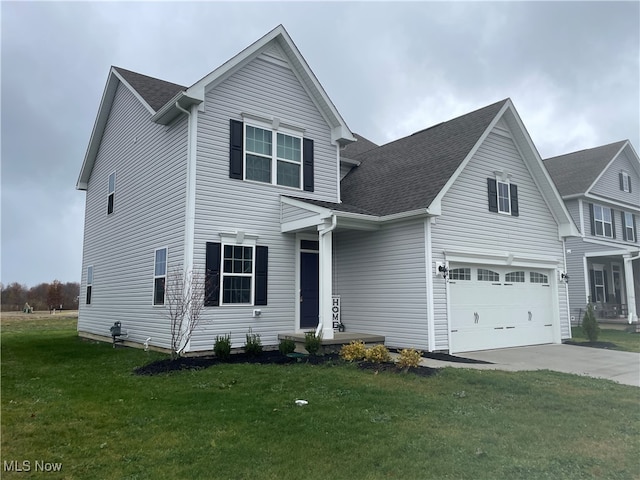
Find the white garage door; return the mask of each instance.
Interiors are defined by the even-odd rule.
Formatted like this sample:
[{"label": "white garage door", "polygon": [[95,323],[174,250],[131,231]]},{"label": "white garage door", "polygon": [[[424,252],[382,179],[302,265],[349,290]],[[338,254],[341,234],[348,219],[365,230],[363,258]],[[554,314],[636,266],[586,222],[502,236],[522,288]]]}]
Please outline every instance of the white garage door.
[{"label": "white garage door", "polygon": [[552,271],[523,268],[451,264],[450,272],[451,352],[460,352],[549,343],[553,343],[553,292],[549,282]]}]

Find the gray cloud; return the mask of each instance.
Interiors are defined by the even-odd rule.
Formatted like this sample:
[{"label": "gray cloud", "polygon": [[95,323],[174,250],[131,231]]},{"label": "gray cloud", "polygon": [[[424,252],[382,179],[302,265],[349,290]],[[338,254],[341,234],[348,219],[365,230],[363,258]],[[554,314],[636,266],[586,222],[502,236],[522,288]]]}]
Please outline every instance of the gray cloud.
[{"label": "gray cloud", "polygon": [[640,149],[640,5],[636,2],[564,2],[256,3],[206,2],[184,3],[32,3],[2,2],[2,282],[17,281],[31,285],[50,280],[76,281],[80,278],[84,200],[84,193],[74,190],[110,65],[115,65],[189,86],[282,22],[348,124],[355,131],[380,144],[510,96],[543,157],[628,138]]}]

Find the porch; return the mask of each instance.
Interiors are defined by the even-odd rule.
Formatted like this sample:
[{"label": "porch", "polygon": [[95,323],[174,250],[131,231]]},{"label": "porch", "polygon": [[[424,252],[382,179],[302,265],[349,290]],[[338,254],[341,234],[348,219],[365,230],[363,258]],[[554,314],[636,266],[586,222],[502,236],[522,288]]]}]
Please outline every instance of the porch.
[{"label": "porch", "polygon": [[[384,344],[385,337],[380,335],[350,332],[334,332],[333,338],[329,339],[322,338],[321,343],[323,353],[335,353],[339,352],[342,346],[348,344],[353,341],[362,341],[367,347],[379,344]],[[282,333],[278,334],[278,340],[291,339],[296,343],[296,352],[303,353],[307,353],[304,347],[305,339],[305,332],[292,332],[290,333]]]}]

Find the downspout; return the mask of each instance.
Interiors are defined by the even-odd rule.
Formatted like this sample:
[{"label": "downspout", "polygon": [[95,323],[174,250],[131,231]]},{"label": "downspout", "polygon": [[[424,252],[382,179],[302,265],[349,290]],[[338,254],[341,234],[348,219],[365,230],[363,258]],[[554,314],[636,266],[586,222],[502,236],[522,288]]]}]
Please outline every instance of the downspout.
[{"label": "downspout", "polygon": [[[337,225],[337,215],[331,215],[331,225],[318,231],[319,235],[320,257],[322,260],[321,268],[319,270],[320,295],[319,310],[319,322],[315,333],[318,337],[324,328],[324,320],[326,315],[327,303],[324,298],[326,295],[327,280],[330,286],[332,284],[332,278],[326,279],[325,277],[327,272],[325,267],[326,263],[325,255],[326,256],[332,257],[326,253],[332,254],[332,250],[331,247],[327,253],[325,244],[326,241],[324,237],[328,234],[334,231]],[[329,265],[331,265],[332,258],[328,258]],[[331,268],[329,270],[331,273]]]},{"label": "downspout", "polygon": [[[192,106],[193,111],[189,111],[180,106],[177,100],[174,107],[186,114],[188,119],[187,155],[186,202],[183,268],[184,279],[193,274],[195,229],[196,163],[197,119],[196,111],[197,105]],[[190,350],[190,339],[185,344],[181,346],[178,353]],[[183,324],[183,329],[189,329],[190,317],[187,322]]]},{"label": "downspout", "polygon": [[[567,313],[569,324],[568,333],[569,331],[569,338],[572,338],[572,334],[571,315],[569,299],[569,291],[568,282],[566,281],[564,282],[565,286],[566,302]],[[563,268],[564,268],[563,272],[566,274],[568,272],[567,268],[566,249],[566,238],[563,238],[562,242],[563,254],[563,264],[564,262]],[[560,344],[562,341],[562,328],[560,328]]]}]

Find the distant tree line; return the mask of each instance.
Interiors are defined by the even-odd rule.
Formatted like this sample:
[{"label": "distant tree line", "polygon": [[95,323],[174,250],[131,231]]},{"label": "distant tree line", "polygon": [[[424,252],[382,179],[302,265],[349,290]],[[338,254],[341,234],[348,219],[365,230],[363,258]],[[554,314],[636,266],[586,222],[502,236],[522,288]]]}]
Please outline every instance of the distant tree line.
[{"label": "distant tree line", "polygon": [[20,284],[16,282],[4,285],[0,282],[1,296],[1,307],[2,311],[22,311],[27,303],[34,310],[51,310],[53,309],[74,310],[78,309],[78,299],[80,292],[80,284],[76,282],[71,282],[63,283],[57,280],[50,283],[42,283],[36,286],[29,288],[25,285]]}]

